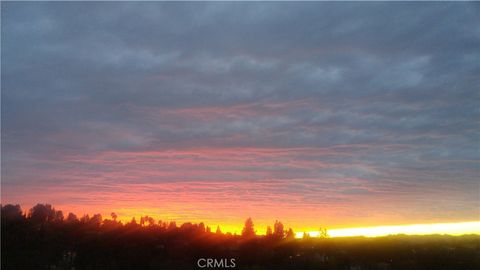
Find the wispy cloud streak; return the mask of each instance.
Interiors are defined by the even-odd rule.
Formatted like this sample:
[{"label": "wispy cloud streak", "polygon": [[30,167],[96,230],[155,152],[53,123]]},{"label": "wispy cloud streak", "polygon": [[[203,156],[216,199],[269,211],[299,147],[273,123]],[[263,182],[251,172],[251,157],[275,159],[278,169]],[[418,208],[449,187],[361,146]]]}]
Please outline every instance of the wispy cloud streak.
[{"label": "wispy cloud streak", "polygon": [[436,222],[478,219],[479,137],[479,45],[477,5],[470,3],[73,3],[13,3],[2,3],[2,202],[18,202],[28,207],[37,202],[49,202],[77,211],[121,211],[127,216],[138,210],[169,218],[238,222],[247,216],[257,217],[262,223],[277,218],[317,230],[318,223],[334,225],[367,225],[414,222]]}]

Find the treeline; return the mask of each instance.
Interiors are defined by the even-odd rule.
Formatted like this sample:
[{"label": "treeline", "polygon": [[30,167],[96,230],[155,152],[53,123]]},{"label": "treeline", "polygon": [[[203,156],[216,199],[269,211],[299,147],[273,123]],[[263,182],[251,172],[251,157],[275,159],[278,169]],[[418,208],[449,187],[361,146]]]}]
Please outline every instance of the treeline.
[{"label": "treeline", "polygon": [[[165,222],[161,220],[156,221],[153,217],[148,216],[141,216],[138,222],[134,216],[130,222],[124,224],[118,220],[118,215],[112,211],[109,218],[103,218],[101,214],[95,214],[91,217],[87,214],[79,218],[73,213],[69,213],[66,218],[61,210],[56,210],[51,204],[37,204],[24,214],[20,205],[7,204],[1,207],[1,215],[5,222],[25,222],[37,227],[49,224],[49,226],[60,225],[78,225],[86,228],[111,229],[122,227],[132,228],[137,227],[142,227],[155,228],[163,232],[174,231],[193,231],[198,234],[206,233],[211,234],[213,230],[202,222],[197,224],[189,222],[184,223],[177,227],[176,221]],[[265,237],[279,240],[284,238],[291,239],[295,237],[295,233],[291,228],[285,229],[283,223],[277,220],[273,225],[273,231],[271,226],[267,226]],[[254,228],[254,223],[250,217],[246,220],[241,234],[242,238],[249,238],[257,236],[257,232]],[[218,225],[214,233],[217,235],[223,235],[221,229]],[[232,236],[231,232],[226,232],[225,236]]]},{"label": "treeline", "polygon": [[280,220],[273,223],[273,230],[269,225],[266,236],[257,236],[252,219],[248,217],[240,235],[224,232],[218,226],[214,231],[203,223],[184,223],[178,226],[175,221],[166,222],[146,216],[135,218],[125,224],[118,220],[118,215],[112,212],[109,218],[104,218],[99,213],[92,216],[86,215],[79,218],[71,212],[65,217],[62,211],[55,209],[51,204],[37,204],[25,214],[19,205],[8,204],[1,207],[2,251],[2,269],[183,269],[192,269],[198,258],[223,257],[227,256],[248,257],[248,254],[241,254],[240,246],[250,245],[260,239],[264,239],[270,243],[294,240],[294,231],[290,228],[286,230]]},{"label": "treeline", "polygon": [[156,221],[150,217],[145,217],[122,224],[114,212],[105,220],[101,215],[85,216],[79,218],[72,214],[65,215],[48,204],[38,204],[24,214],[19,205],[5,205],[1,207],[1,269],[9,270],[34,269],[76,270],[105,269],[119,270],[124,269],[204,269],[198,265],[199,260],[205,265],[208,259],[222,260],[224,264],[216,269],[233,268],[231,263],[228,268],[226,263],[235,260],[235,269],[254,269],[258,270],[275,269],[335,269],[348,270],[431,269],[466,270],[480,269],[480,237],[476,235],[458,237],[446,236],[396,236],[377,238],[311,238],[295,239],[292,229],[285,229],[282,223],[278,221],[267,231],[267,235],[257,237],[252,219],[247,219],[240,236],[221,232],[220,227],[213,231],[202,223],[185,223],[178,226],[175,222]]}]

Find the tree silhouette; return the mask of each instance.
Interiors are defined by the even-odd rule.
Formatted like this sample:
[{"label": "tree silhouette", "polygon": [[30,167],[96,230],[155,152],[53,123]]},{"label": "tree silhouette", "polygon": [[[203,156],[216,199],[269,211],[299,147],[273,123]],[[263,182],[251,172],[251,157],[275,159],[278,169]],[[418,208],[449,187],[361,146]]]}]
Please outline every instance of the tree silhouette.
[{"label": "tree silhouette", "polygon": [[202,233],[204,233],[206,231],[205,224],[202,222],[201,221],[198,225],[198,231]]},{"label": "tree silhouette", "polygon": [[77,217],[74,213],[69,213],[66,220],[69,223],[77,223],[79,221]]},{"label": "tree silhouette", "polygon": [[293,230],[291,229],[293,228],[289,228],[286,234],[286,239],[287,239],[291,240],[295,238],[295,234]]},{"label": "tree silhouette", "polygon": [[154,226],[155,225],[155,221],[153,217],[149,217],[148,216],[147,221],[149,225],[150,226]]},{"label": "tree silhouette", "polygon": [[322,238],[326,238],[328,237],[328,233],[326,228],[320,227],[319,230],[319,237]]},{"label": "tree silhouette", "polygon": [[278,239],[283,239],[285,234],[284,227],[284,226],[280,221],[276,220],[274,226],[273,236]]},{"label": "tree silhouette", "polygon": [[128,222],[129,225],[136,226],[138,225],[136,220],[135,217],[132,217],[131,221],[130,222],[129,224]]},{"label": "tree silhouette", "polygon": [[67,223],[77,223],[78,221],[77,215],[76,215],[73,213],[68,213],[67,219]]},{"label": "tree silhouette", "polygon": [[269,226],[267,226],[266,232],[266,236],[269,237],[271,237],[273,233],[271,227]]},{"label": "tree silhouette", "polygon": [[62,211],[57,211],[55,212],[55,216],[54,220],[57,222],[62,222],[64,220],[64,216]]},{"label": "tree silhouette", "polygon": [[40,223],[42,224],[47,222],[48,221],[53,221],[55,218],[55,209],[49,204],[37,204],[37,205],[30,209],[29,214],[30,219],[35,223],[39,224]]},{"label": "tree silhouette", "polygon": [[103,221],[102,216],[101,214],[96,214],[90,219],[89,223],[96,227],[100,227],[100,226],[102,222]]},{"label": "tree silhouette", "polygon": [[89,215],[88,214],[84,215],[81,219],[80,217],[80,222],[84,224],[88,223],[90,219]]},{"label": "tree silhouette", "polygon": [[171,221],[168,226],[168,230],[173,230],[177,229],[177,226],[175,221]]},{"label": "tree silhouette", "polygon": [[4,219],[11,221],[20,220],[23,218],[22,211],[20,205],[16,204],[18,205],[6,204],[8,205],[2,206],[1,211],[1,218]]},{"label": "tree silhouette", "polygon": [[244,228],[243,228],[242,232],[242,236],[246,238],[256,237],[255,236],[256,234],[254,229],[254,225],[252,219],[249,217],[245,222]]}]

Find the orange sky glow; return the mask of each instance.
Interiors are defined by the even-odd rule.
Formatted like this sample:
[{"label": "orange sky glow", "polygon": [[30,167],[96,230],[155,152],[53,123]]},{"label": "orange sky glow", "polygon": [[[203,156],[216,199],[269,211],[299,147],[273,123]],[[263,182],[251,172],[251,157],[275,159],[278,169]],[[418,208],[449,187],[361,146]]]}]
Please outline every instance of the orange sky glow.
[{"label": "orange sky glow", "polygon": [[[462,212],[458,211],[457,216],[439,212],[432,216],[419,215],[408,210],[421,204],[424,208],[435,207],[424,203],[429,197],[414,198],[411,193],[384,193],[382,185],[371,185],[368,180],[352,177],[324,179],[290,177],[282,171],[278,174],[264,168],[275,167],[309,171],[312,167],[328,169],[333,166],[340,169],[345,165],[334,165],[315,160],[316,156],[340,154],[351,155],[340,147],[325,148],[259,149],[203,149],[151,151],[133,153],[105,151],[93,156],[74,155],[66,159],[53,161],[54,167],[43,172],[43,178],[71,180],[51,186],[7,187],[2,190],[2,203],[17,202],[26,210],[37,202],[50,203],[57,209],[79,215],[100,213],[105,218],[110,218],[110,213],[115,212],[123,223],[147,214],[157,220],[183,222],[202,222],[214,229],[219,225],[224,232],[240,233],[244,220],[252,216],[258,233],[263,234],[268,226],[279,220],[296,232],[315,232],[321,227],[329,228],[332,236],[356,233],[371,235],[371,230],[342,231],[337,229],[367,227],[382,225],[440,223],[456,223],[466,221],[461,218]],[[453,234],[464,230],[449,226],[445,233]],[[349,168],[355,167],[376,170],[362,164],[349,164]],[[404,233],[405,227],[398,227],[390,233]],[[101,170],[93,171],[89,169],[100,166]],[[33,171],[27,178],[35,178]],[[358,149],[367,149],[359,144]],[[303,156],[304,161],[294,156]],[[454,189],[448,195],[455,195]],[[378,233],[383,233],[383,227]]]},{"label": "orange sky glow", "polygon": [[[467,232],[480,220],[480,181],[478,59],[478,6],[459,5],[456,13],[450,5],[424,7],[414,21],[408,8],[393,12],[391,8],[375,4],[348,8],[334,3],[283,4],[255,3],[164,3],[114,4],[100,3],[94,8],[83,7],[82,3],[63,4],[46,2],[30,5],[26,3],[8,3],[2,11],[1,169],[1,203],[20,204],[25,212],[38,203],[48,203],[67,214],[71,211],[79,216],[100,213],[106,219],[114,211],[123,222],[146,215],[162,221],[203,222],[213,229],[219,226],[225,231],[239,233],[246,218],[251,217],[259,234],[278,220],[298,233],[330,229],[331,235],[442,232],[453,234]],[[441,224],[423,227],[414,224]],[[77,12],[80,8],[90,15]]]}]

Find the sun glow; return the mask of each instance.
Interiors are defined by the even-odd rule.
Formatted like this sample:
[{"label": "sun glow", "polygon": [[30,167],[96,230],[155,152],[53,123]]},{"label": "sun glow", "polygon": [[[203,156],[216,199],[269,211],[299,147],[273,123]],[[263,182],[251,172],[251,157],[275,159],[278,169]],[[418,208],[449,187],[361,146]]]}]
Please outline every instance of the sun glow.
[{"label": "sun glow", "polygon": [[[357,228],[334,229],[328,230],[329,237],[342,237],[357,236],[374,237],[392,235],[400,234],[411,235],[420,235],[443,234],[453,235],[476,234],[480,234],[480,221],[474,221],[470,222],[448,223],[422,224],[401,225],[391,226],[381,226]],[[319,237],[319,231],[311,231],[307,234],[312,237]],[[300,238],[305,234],[302,232],[297,232],[295,237]]]}]

